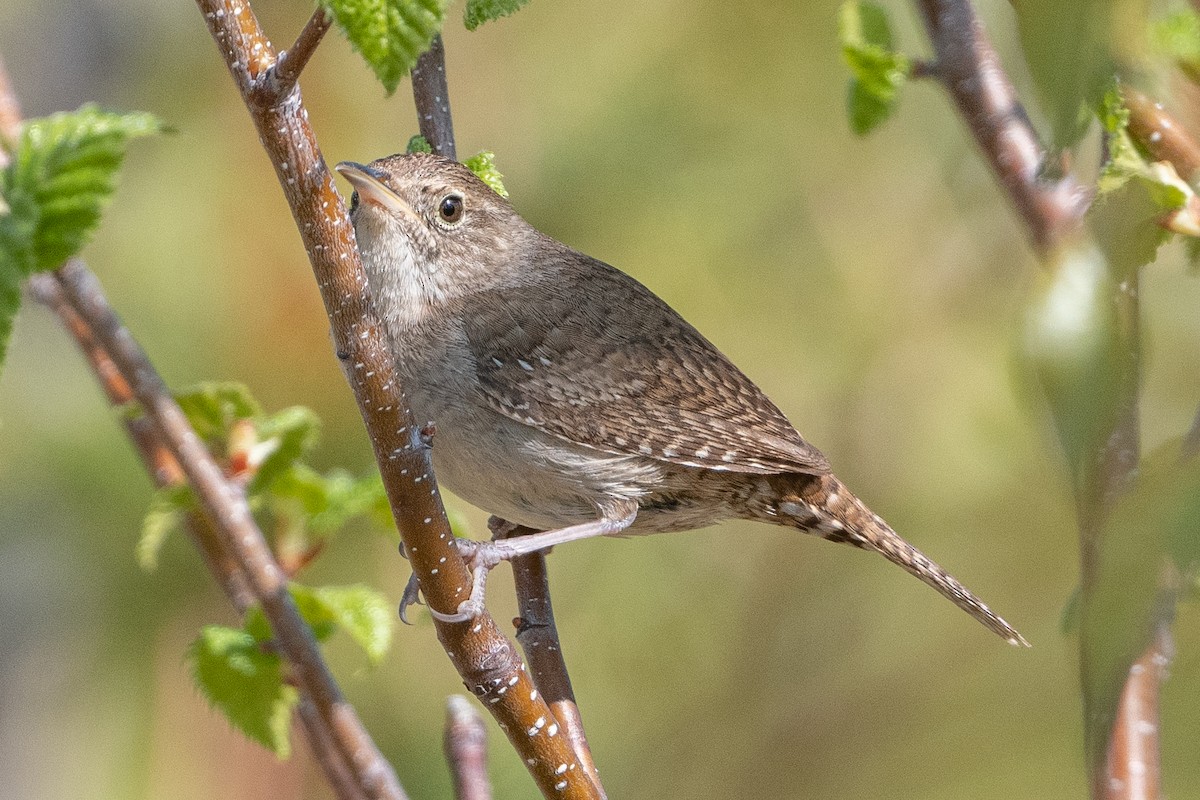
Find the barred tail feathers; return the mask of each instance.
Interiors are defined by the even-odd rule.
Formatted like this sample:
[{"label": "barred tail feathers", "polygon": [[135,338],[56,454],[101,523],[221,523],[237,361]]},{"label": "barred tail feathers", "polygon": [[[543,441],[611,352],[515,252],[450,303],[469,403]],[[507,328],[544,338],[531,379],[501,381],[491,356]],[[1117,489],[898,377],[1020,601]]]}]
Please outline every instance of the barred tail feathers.
[{"label": "barred tail feathers", "polygon": [[776,504],[778,522],[789,522],[796,527],[830,540],[844,542],[861,548],[875,551],[936,590],[990,630],[1015,646],[1030,646],[1018,632],[939,565],[901,537],[880,517],[875,514],[832,474],[808,478],[799,491],[781,492],[783,499]]}]

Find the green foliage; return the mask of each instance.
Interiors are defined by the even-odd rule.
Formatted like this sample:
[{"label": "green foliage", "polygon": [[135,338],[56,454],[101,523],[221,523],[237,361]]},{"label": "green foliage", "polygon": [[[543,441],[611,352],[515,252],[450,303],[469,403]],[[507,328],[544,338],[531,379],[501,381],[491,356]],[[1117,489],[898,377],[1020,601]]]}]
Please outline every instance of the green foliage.
[{"label": "green foliage", "polygon": [[1036,284],[1027,308],[1022,345],[1024,358],[1035,373],[1045,395],[1078,490],[1087,485],[1097,451],[1107,439],[1120,408],[1121,340],[1116,304],[1117,284],[1104,253],[1092,243],[1079,241],[1055,254]]},{"label": "green foliage", "polygon": [[233,725],[250,738],[264,745],[282,759],[290,755],[289,729],[291,713],[298,700],[296,688],[284,683],[282,665],[279,656],[263,649],[260,642],[247,631],[213,625],[204,628],[190,650],[196,684],[211,703],[223,712]]},{"label": "green foliage", "polygon": [[1152,23],[1150,27],[1150,44],[1154,51],[1175,61],[1182,70],[1194,81],[1200,80],[1200,15],[1192,8],[1177,9]]},{"label": "green foliage", "polygon": [[[284,683],[281,657],[268,646],[273,637],[271,627],[260,606],[252,606],[247,612],[241,629],[216,626],[206,626],[190,651],[196,683],[208,699],[227,716],[233,725],[283,758],[290,753],[289,718],[298,696],[294,688]],[[385,597],[373,589],[361,585],[342,587],[329,586],[312,588],[291,582],[288,590],[300,614],[318,642],[324,642],[339,630],[345,631],[366,653],[371,665],[377,665],[390,647],[392,634],[392,613]]]},{"label": "green foliage", "polygon": [[[362,648],[373,666],[378,664],[389,649],[393,630],[393,612],[386,598],[375,589],[362,585],[309,587],[291,582],[289,591],[301,616],[309,626],[317,642],[324,642],[340,629]],[[270,625],[260,607],[255,606],[247,611],[243,630],[260,643],[270,642],[272,635]]]},{"label": "green foliage", "polygon": [[197,435],[210,445],[224,444],[235,421],[257,418],[263,412],[245,384],[233,382],[214,382],[202,383],[183,391],[175,393],[175,398]]},{"label": "green foliage", "polygon": [[1118,88],[1112,87],[1103,95],[1098,116],[1108,136],[1108,157],[1097,182],[1097,199],[1087,213],[1091,227],[1115,274],[1123,275],[1154,260],[1159,246],[1168,239],[1172,230],[1180,230],[1180,222],[1188,218],[1186,213],[1196,194],[1166,162],[1149,162],[1133,143],[1128,132],[1129,111],[1122,105]]},{"label": "green foliage", "polygon": [[264,491],[293,467],[299,459],[315,446],[319,438],[320,420],[310,409],[295,405],[259,420],[255,423],[258,456],[262,459],[247,491],[252,495]]},{"label": "green foliage", "polygon": [[194,498],[189,485],[179,485],[160,488],[153,497],[150,506],[143,520],[141,533],[136,550],[138,565],[149,572],[157,567],[158,555],[163,543],[169,534],[180,527],[186,514],[195,508]]},{"label": "green foliage", "polygon": [[880,125],[892,113],[901,87],[905,84],[911,68],[908,58],[892,49],[892,37],[886,12],[876,4],[852,1],[842,4],[839,16],[839,36],[844,58],[852,73],[848,88],[848,108],[852,130],[859,135],[864,135]]},{"label": "green foliage", "polygon": [[493,152],[483,151],[467,159],[463,163],[485,183],[499,195],[507,198],[508,194],[502,182],[503,175],[498,170],[495,164],[495,156]]},{"label": "green foliage", "polygon": [[1114,51],[1122,44],[1114,36],[1118,32],[1115,19],[1124,18],[1121,6],[1128,5],[1128,0],[1063,0],[1056,2],[1041,0],[1012,0],[1017,13],[1020,35],[1028,66],[1051,126],[1053,143],[1058,148],[1068,147],[1078,141],[1083,134],[1090,119],[1087,109],[1097,107],[1111,82],[1116,68]]},{"label": "green foliage", "polygon": [[530,1],[528,0],[467,0],[464,16],[464,23],[467,28],[472,31],[485,22],[494,20],[514,13]]},{"label": "green foliage", "polygon": [[344,32],[354,49],[361,54],[390,95],[395,90],[401,78],[411,70],[420,55],[426,51],[443,26],[448,0],[321,0],[337,24]]},{"label": "green foliage", "polygon": [[20,282],[35,270],[56,269],[81,249],[94,231],[102,211],[115,189],[117,177],[129,140],[162,131],[162,126],[158,119],[146,113],[117,114],[86,105],[75,111],[27,121],[17,142],[4,144],[11,161],[0,173],[0,364],[3,359],[19,301],[18,289]]},{"label": "green foliage", "polygon": [[[394,530],[387,498],[382,482],[377,473],[357,479],[345,471],[336,469],[322,475],[303,464],[296,464],[281,473],[271,486],[271,492],[278,510],[282,508],[288,517],[303,519],[306,527],[314,536],[326,536],[340,529],[359,516],[367,516],[381,528]],[[295,508],[290,508],[289,503],[295,504]]]},{"label": "green foliage", "polygon": [[1120,500],[1107,523],[1089,576],[1082,616],[1086,736],[1089,756],[1095,764],[1105,754],[1116,707],[1129,667],[1150,643],[1158,623],[1170,619],[1172,598],[1160,589],[1160,578],[1166,557],[1170,556],[1185,575],[1194,571],[1200,560],[1200,460],[1185,457],[1179,439],[1165,444],[1142,461],[1135,484]]},{"label": "green foliage", "polygon": [[409,139],[406,148],[406,153],[432,153],[432,147],[426,138],[420,134],[416,134]]},{"label": "green foliage", "polygon": [[[327,537],[358,518],[367,517],[384,529],[394,530],[384,489],[377,473],[358,479],[339,469],[322,475],[302,462],[319,439],[320,421],[310,409],[294,406],[266,416],[245,385],[229,382],[208,382],[175,395],[192,426],[216,458],[235,474],[248,475],[247,500],[263,528],[274,532],[276,550],[287,549],[304,554],[314,541]],[[163,489],[155,495],[145,518],[137,552],[140,565],[152,569],[164,539],[182,522],[183,515],[195,507],[191,492],[185,489]]]}]

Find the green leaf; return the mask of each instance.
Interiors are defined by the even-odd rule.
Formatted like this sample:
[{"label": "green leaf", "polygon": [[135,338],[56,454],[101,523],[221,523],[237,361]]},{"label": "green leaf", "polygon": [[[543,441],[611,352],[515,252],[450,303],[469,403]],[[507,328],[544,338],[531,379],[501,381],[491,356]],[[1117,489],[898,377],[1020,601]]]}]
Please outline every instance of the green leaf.
[{"label": "green leaf", "polygon": [[162,545],[168,535],[181,526],[186,514],[195,507],[194,497],[188,484],[160,488],[154,495],[149,508],[143,520],[141,532],[136,549],[137,562],[143,570],[152,571],[157,567],[158,555]]},{"label": "green leaf", "polygon": [[1098,542],[1093,544],[1090,571],[1086,574],[1081,609],[1081,646],[1087,751],[1092,764],[1098,764],[1105,754],[1119,698],[1130,667],[1153,639],[1157,625],[1172,616],[1171,597],[1162,591],[1160,581],[1168,554],[1174,555],[1178,563],[1191,567],[1200,551],[1200,463],[1182,461],[1179,439],[1156,450],[1140,464],[1135,483],[1118,501]]},{"label": "green leaf", "polygon": [[843,56],[852,73],[848,89],[848,108],[852,130],[859,135],[864,135],[885,121],[894,109],[899,90],[907,80],[911,67],[908,57],[892,50],[892,37],[886,13],[882,8],[871,3],[853,1],[842,4],[839,15],[839,35]]},{"label": "green leaf", "polygon": [[259,465],[248,490],[252,493],[259,491],[277,479],[303,455],[313,447],[319,438],[320,420],[313,411],[305,407],[297,406],[284,409],[260,421],[255,426],[259,446],[268,452]]},{"label": "green leaf", "polygon": [[1117,20],[1126,18],[1129,13],[1127,0],[1060,0],[1054,3],[1043,0],[1013,0],[1022,44],[1030,72],[1051,126],[1053,143],[1056,148],[1064,148],[1076,143],[1083,134],[1090,119],[1085,109],[1097,107],[1116,70],[1116,54],[1125,44]]},{"label": "green leaf", "polygon": [[1168,162],[1149,162],[1135,145],[1128,132],[1129,112],[1122,102],[1119,89],[1112,85],[1102,99],[1097,115],[1107,135],[1108,156],[1097,182],[1098,195],[1088,212],[1090,225],[1115,274],[1123,275],[1154,260],[1159,246],[1168,239],[1172,231],[1195,235],[1197,200],[1194,192]]},{"label": "green leaf", "polygon": [[1037,377],[1045,395],[1078,492],[1089,483],[1097,452],[1108,436],[1120,407],[1120,383],[1122,366],[1120,332],[1115,301],[1117,286],[1104,253],[1092,243],[1078,242],[1055,255],[1036,284],[1027,310],[1023,336],[1023,354]]},{"label": "green leaf", "polygon": [[419,134],[412,136],[407,144],[406,149],[406,153],[432,153],[432,147],[426,138]]},{"label": "green leaf", "polygon": [[356,51],[360,53],[384,86],[388,94],[394,92],[401,78],[411,70],[420,55],[426,51],[443,26],[448,0],[321,0]]},{"label": "green leaf", "polygon": [[346,525],[353,518],[360,515],[370,515],[374,519],[375,509],[382,503],[386,506],[386,497],[381,480],[376,473],[363,478],[355,478],[345,471],[334,470],[324,476],[301,463],[281,473],[270,487],[271,500],[277,514],[301,518],[304,528],[318,536],[329,535]]},{"label": "green leaf", "polygon": [[281,662],[277,655],[263,651],[257,641],[245,631],[215,625],[205,627],[190,650],[196,684],[211,703],[223,712],[234,726],[250,738],[264,745],[282,759],[290,754],[289,730],[291,713],[298,701],[298,694],[295,688],[284,683]]},{"label": "green leaf", "polygon": [[76,111],[28,121],[23,128],[0,186],[5,204],[12,208],[23,206],[27,221],[33,222],[30,240],[18,244],[28,246],[33,258],[28,269],[52,269],[60,266],[87,242],[115,188],[117,173],[131,139],[160,132],[164,127],[156,117],[145,113],[114,114],[86,104]]},{"label": "green leaf", "polygon": [[198,435],[206,441],[211,442],[224,440],[234,422],[261,416],[261,409],[246,385],[234,382],[206,382],[174,394],[176,400]]},{"label": "green leaf", "polygon": [[467,29],[474,31],[477,27],[485,22],[495,20],[514,13],[530,0],[467,0],[464,16],[464,23]]},{"label": "green leaf", "polygon": [[[363,648],[372,664],[378,664],[389,648],[391,642],[393,613],[386,598],[374,589],[361,585],[341,587],[331,586],[312,588],[293,582],[287,587],[300,614],[318,642],[324,642],[339,629],[344,631]],[[256,605],[247,611],[244,626],[246,635],[260,644],[272,639],[271,627],[260,607]]]},{"label": "green leaf", "polygon": [[363,648],[372,664],[378,664],[390,648],[394,613],[387,600],[380,592],[363,585],[345,587],[325,586],[310,590],[314,598],[319,601],[338,626]]},{"label": "green leaf", "polygon": [[494,191],[501,196],[507,198],[508,194],[502,182],[503,175],[498,170],[495,164],[495,153],[487,151],[483,151],[467,159],[463,163],[478,177]]},{"label": "green leaf", "polygon": [[1194,81],[1200,79],[1200,15],[1193,8],[1177,9],[1163,17],[1152,22],[1150,28],[1150,46],[1154,51],[1175,61],[1188,75]]}]

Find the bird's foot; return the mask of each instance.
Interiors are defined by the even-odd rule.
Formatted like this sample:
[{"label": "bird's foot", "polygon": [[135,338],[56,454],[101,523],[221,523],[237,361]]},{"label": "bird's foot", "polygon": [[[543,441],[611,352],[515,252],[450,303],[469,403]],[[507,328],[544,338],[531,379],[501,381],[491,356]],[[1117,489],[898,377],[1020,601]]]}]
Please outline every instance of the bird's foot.
[{"label": "bird's foot", "polygon": [[508,560],[519,554],[503,546],[505,542],[484,542],[460,538],[455,540],[457,546],[468,567],[472,573],[472,589],[468,599],[459,604],[457,611],[452,614],[445,614],[430,607],[430,614],[437,620],[448,623],[468,622],[483,613],[485,606],[485,592],[488,573],[503,561]]}]

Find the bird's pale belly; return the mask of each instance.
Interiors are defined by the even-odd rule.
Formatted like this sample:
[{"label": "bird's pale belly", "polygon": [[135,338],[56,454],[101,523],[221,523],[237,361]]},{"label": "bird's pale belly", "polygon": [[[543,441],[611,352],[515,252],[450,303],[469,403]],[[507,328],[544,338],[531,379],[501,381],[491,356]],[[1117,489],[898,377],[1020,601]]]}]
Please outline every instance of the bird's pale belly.
[{"label": "bird's pale belly", "polygon": [[637,456],[606,455],[592,448],[576,445],[494,413],[466,417],[447,407],[437,419],[437,433],[433,441],[433,459],[439,483],[466,501],[505,520],[540,530],[550,530],[593,521],[602,516],[624,517],[619,508],[636,502],[640,507],[636,521],[623,535],[632,535],[687,530],[706,526],[735,515],[725,502],[691,490],[695,481],[673,481],[679,471],[696,471]]}]

